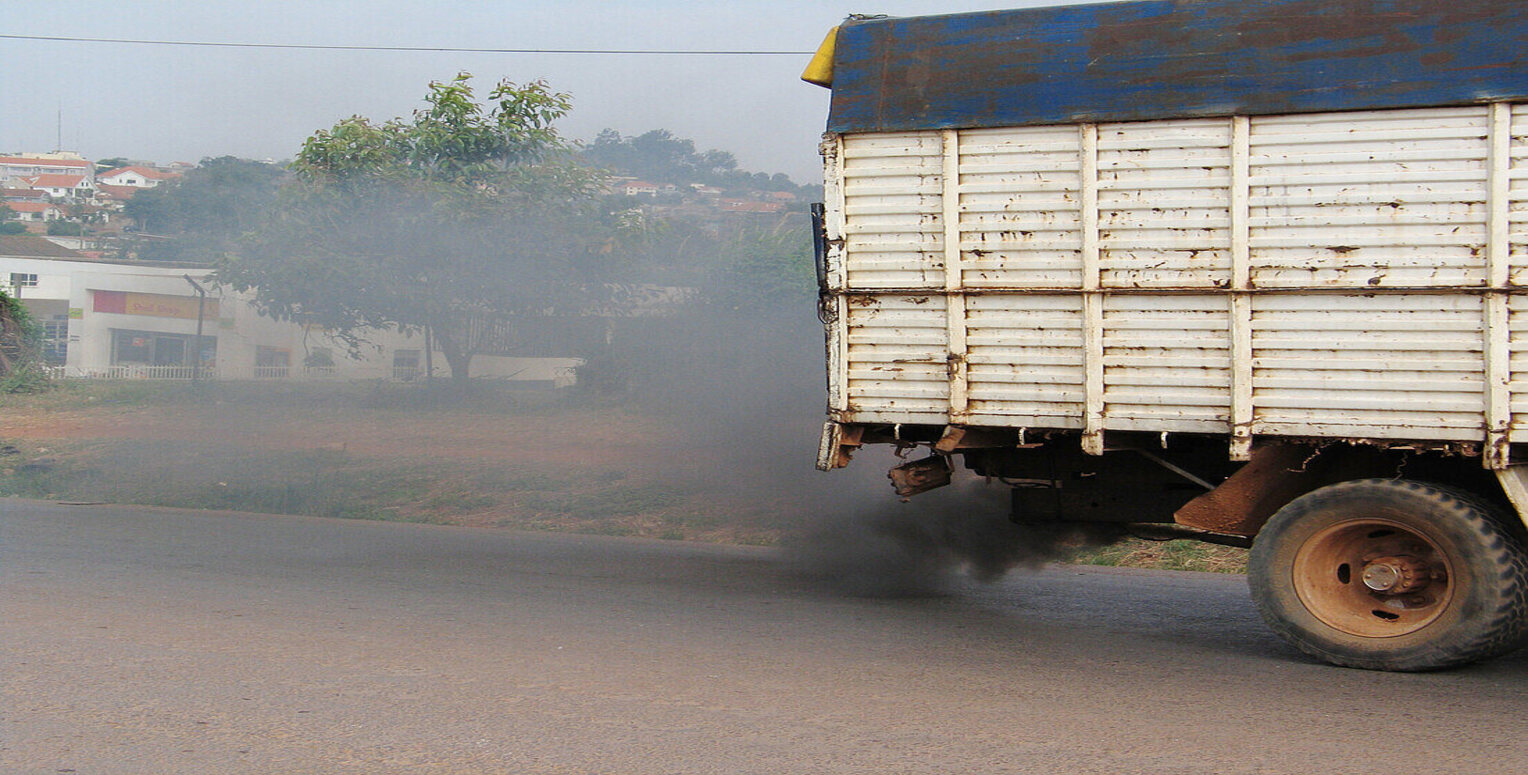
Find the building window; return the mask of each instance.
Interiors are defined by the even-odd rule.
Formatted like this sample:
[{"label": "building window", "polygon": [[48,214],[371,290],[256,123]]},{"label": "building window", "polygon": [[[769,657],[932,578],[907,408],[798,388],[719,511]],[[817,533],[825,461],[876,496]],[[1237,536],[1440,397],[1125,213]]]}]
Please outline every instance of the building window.
[{"label": "building window", "polygon": [[266,346],[256,346],[256,353],[255,376],[259,378],[286,378],[289,374],[291,353],[289,349]]},{"label": "building window", "polygon": [[38,275],[29,273],[10,273],[10,284],[13,288],[36,287],[38,284]]},{"label": "building window", "polygon": [[304,367],[310,370],[334,370],[335,362],[332,349],[324,347],[312,347],[305,357],[303,363]]},{"label": "building window", "polygon": [[[114,330],[113,334],[112,365],[140,365],[174,367],[189,367],[193,365],[192,358],[195,336],[128,330]],[[203,336],[202,366],[211,366],[215,361],[217,337]]]},{"label": "building window", "polygon": [[148,364],[153,363],[154,335],[137,332],[117,331],[114,336],[113,357],[113,365],[140,364]]},{"label": "building window", "polygon": [[393,361],[393,379],[403,381],[411,381],[420,376],[420,350],[400,350],[395,351]]}]

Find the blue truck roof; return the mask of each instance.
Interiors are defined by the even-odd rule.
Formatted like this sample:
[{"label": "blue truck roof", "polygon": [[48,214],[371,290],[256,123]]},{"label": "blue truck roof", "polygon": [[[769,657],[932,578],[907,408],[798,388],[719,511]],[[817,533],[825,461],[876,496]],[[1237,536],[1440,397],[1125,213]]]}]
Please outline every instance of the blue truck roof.
[{"label": "blue truck roof", "polygon": [[840,29],[835,50],[829,132],[890,131],[1439,106],[1528,98],[1528,0],[1143,0],[911,18],[850,19]]}]

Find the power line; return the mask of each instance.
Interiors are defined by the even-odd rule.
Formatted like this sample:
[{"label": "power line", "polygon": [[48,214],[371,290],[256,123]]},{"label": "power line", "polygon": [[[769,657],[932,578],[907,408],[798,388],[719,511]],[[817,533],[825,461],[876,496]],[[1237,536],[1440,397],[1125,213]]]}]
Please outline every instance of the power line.
[{"label": "power line", "polygon": [[0,34],[1,39],[64,42],[95,43],[196,47],[354,51],[451,53],[602,55],[690,55],[713,56],[811,56],[813,51],[757,50],[684,50],[662,49],[556,49],[378,46],[257,43],[72,37]]}]

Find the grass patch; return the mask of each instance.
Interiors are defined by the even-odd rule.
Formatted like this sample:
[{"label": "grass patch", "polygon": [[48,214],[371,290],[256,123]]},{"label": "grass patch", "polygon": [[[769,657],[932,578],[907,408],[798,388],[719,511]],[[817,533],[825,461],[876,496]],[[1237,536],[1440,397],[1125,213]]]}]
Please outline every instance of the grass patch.
[{"label": "grass patch", "polygon": [[[704,493],[610,469],[534,471],[448,462],[418,463],[354,456],[340,449],[256,450],[223,444],[118,439],[43,445],[20,443],[0,445],[0,496],[85,501],[427,523],[483,525],[607,535],[759,545],[775,545],[782,531],[740,512],[732,514]],[[1062,561],[1078,564],[1232,573],[1245,572],[1246,550],[1182,540],[1155,542],[1131,538],[1108,546],[1078,548]]]},{"label": "grass patch", "polygon": [[181,405],[215,399],[219,387],[213,383],[166,382],[133,380],[55,380],[48,390],[36,393],[0,396],[0,408],[10,411],[61,411],[106,406],[148,406]]},{"label": "grass patch", "polygon": [[561,491],[547,491],[528,493],[520,503],[531,509],[582,519],[635,516],[658,512],[679,506],[685,498],[668,484],[656,482],[637,484],[621,482],[616,484],[593,483],[595,486]]},{"label": "grass patch", "polygon": [[423,464],[357,457],[340,450],[256,450],[217,444],[119,439],[44,445],[6,444],[0,457],[0,496],[417,522],[473,524],[469,516],[488,512],[490,524],[619,535],[654,535],[666,512],[683,504],[689,495],[657,482],[631,482],[624,473],[604,471],[588,476],[504,470],[497,466],[439,462]]},{"label": "grass patch", "polygon": [[0,462],[0,496],[99,501],[130,504],[390,520],[429,521],[422,510],[401,511],[400,507],[422,500],[432,484],[428,472],[393,467],[375,468],[352,465],[341,452],[318,450],[276,452],[226,449],[217,445],[117,440],[100,442],[79,442],[52,446],[14,447],[19,451]]},{"label": "grass patch", "polygon": [[1151,541],[1128,537],[1110,546],[1081,549],[1066,559],[1069,563],[1082,565],[1115,566],[1223,573],[1246,573],[1247,550],[1198,542],[1190,540]]},{"label": "grass patch", "polygon": [[402,384],[377,380],[341,382],[225,381],[93,380],[57,380],[46,392],[0,395],[0,409],[18,411],[64,411],[106,407],[181,407],[205,405],[232,405],[256,407],[294,407],[422,412],[438,411],[483,414],[552,413],[579,408],[578,402],[566,395],[546,389],[531,389],[500,381],[475,380],[465,390],[440,379],[429,383]]}]

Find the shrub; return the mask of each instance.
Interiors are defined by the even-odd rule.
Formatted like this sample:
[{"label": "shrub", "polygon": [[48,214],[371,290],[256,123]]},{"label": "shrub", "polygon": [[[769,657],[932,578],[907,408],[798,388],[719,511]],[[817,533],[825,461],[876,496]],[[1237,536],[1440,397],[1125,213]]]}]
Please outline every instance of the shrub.
[{"label": "shrub", "polygon": [[0,393],[37,392],[47,385],[47,375],[41,356],[41,330],[21,303],[7,294],[0,292]]}]

